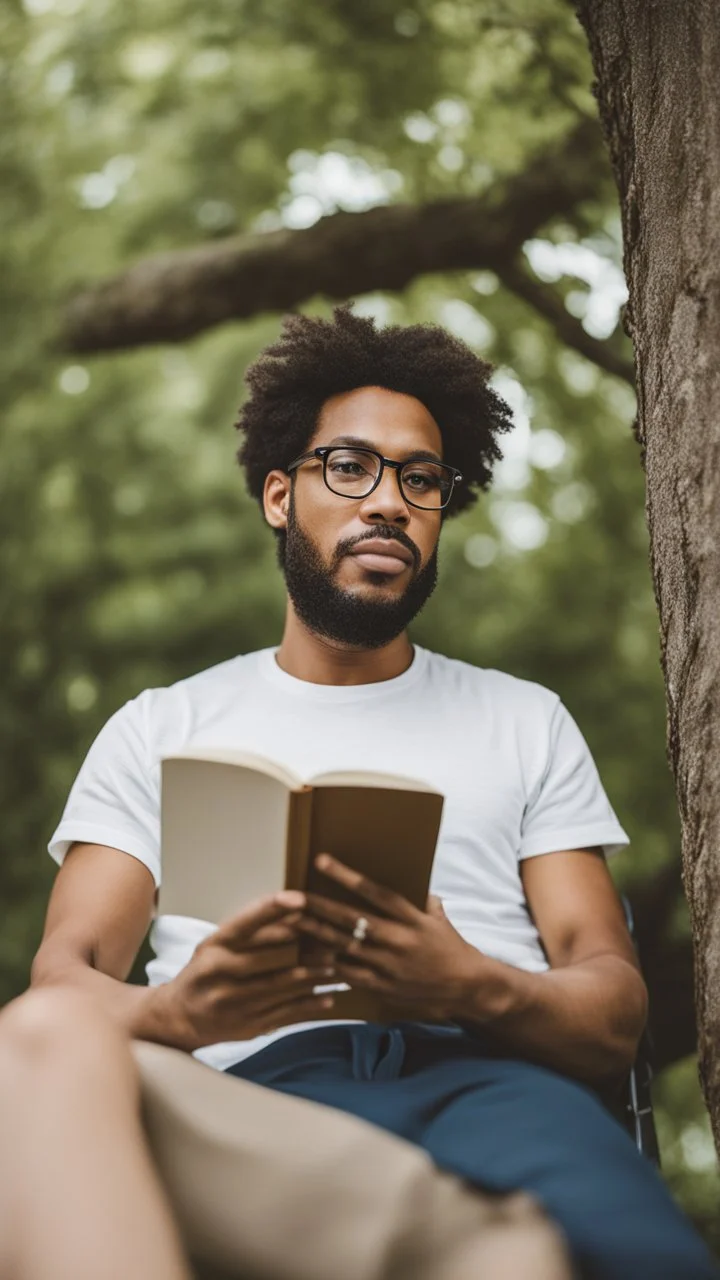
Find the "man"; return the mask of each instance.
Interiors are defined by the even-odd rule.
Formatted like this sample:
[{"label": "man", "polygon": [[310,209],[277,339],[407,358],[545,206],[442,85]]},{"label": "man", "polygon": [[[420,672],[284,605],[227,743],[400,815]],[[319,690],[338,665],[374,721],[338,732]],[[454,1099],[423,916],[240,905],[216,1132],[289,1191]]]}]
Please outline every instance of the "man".
[{"label": "man", "polygon": [[[603,855],[627,843],[579,730],[555,694],[539,686],[412,647],[405,630],[434,588],[441,525],[487,489],[510,411],[487,384],[491,369],[460,342],[433,326],[378,329],[341,307],[330,321],[291,316],[282,337],[248,371],[250,395],[240,418],[246,479],[276,534],[288,595],[285,631],[279,649],[239,656],[166,689],[147,690],[112,716],[88,753],[49,849],[62,865],[50,903],[46,933],[33,970],[35,982],[74,982],[93,989],[134,1036],[182,1048],[243,1079],[354,1113],[423,1147],[440,1166],[489,1191],[529,1190],[562,1228],[581,1273],[602,1280],[698,1280],[717,1274],[701,1242],[600,1100],[629,1070],[646,1017],[647,995]],[[426,913],[339,866],[329,849],[321,870],[359,894],[368,906],[361,916],[318,895],[279,895],[260,915],[239,917],[214,931],[204,922],[163,916],[154,923],[148,990],[122,984],[150,921],[160,873],[158,771],[160,757],[190,746],[253,748],[308,776],[326,769],[375,769],[424,779],[447,798]],[[315,989],[343,980],[384,993],[408,1010],[407,1021],[391,1027],[334,1022],[330,996]],[[315,940],[317,964],[268,976],[252,974],[257,948],[300,933]]]}]

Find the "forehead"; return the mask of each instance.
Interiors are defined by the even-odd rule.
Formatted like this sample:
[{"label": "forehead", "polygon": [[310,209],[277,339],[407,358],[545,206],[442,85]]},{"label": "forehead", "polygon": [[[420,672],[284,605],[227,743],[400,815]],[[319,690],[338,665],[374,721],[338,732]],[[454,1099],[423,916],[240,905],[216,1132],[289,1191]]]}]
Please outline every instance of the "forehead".
[{"label": "forehead", "polygon": [[318,426],[311,443],[315,446],[329,443],[337,436],[354,436],[388,456],[397,456],[415,451],[432,451],[442,456],[442,437],[439,427],[427,408],[416,397],[373,386],[367,386],[339,394],[326,401],[319,416]]}]

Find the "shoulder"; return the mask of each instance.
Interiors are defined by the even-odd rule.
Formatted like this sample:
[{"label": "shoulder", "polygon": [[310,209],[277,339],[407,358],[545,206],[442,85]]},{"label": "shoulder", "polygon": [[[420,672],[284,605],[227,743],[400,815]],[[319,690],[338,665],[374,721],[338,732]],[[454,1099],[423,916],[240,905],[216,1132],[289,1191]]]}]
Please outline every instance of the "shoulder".
[{"label": "shoulder", "polygon": [[428,672],[430,680],[449,695],[484,704],[514,717],[525,719],[532,718],[550,722],[561,704],[557,694],[543,685],[494,668],[485,668],[427,650]]},{"label": "shoulder", "polygon": [[126,723],[134,725],[143,735],[151,755],[157,756],[175,749],[194,735],[206,720],[211,720],[234,701],[242,699],[244,692],[256,679],[259,650],[250,653],[238,655],[167,685],[147,688],[126,704],[117,715],[122,715]]},{"label": "shoulder", "polygon": [[236,688],[249,679],[254,679],[257,666],[261,651],[254,651],[249,653],[236,655],[210,667],[182,678],[172,684],[149,692],[191,699],[204,699],[209,696],[222,696],[225,692]]}]

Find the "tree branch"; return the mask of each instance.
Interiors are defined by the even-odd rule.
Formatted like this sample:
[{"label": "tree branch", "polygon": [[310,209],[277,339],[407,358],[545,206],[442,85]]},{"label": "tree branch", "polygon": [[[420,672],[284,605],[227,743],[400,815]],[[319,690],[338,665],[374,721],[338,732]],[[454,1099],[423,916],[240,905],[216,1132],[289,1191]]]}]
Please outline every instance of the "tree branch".
[{"label": "tree branch", "polygon": [[634,387],[635,382],[633,361],[627,359],[614,349],[611,342],[594,338],[586,332],[579,320],[567,311],[562,296],[555,290],[537,280],[519,261],[498,264],[495,269],[499,278],[506,287],[527,302],[541,315],[550,322],[559,338],[568,346],[579,352],[602,369],[621,378]]},{"label": "tree branch", "polygon": [[514,175],[483,196],[441,200],[418,206],[398,204],[358,213],[343,212],[324,217],[310,229],[244,235],[146,259],[119,276],[86,289],[70,300],[65,311],[59,342],[63,349],[79,354],[135,347],[160,342],[180,342],[228,320],[246,319],[261,312],[293,309],[317,294],[337,300],[376,290],[401,290],[419,275],[443,271],[488,269],[495,270],[514,261],[522,244],[553,217],[568,216],[581,201],[596,195],[607,166],[597,122],[583,121],[555,149],[536,157],[522,174]]}]

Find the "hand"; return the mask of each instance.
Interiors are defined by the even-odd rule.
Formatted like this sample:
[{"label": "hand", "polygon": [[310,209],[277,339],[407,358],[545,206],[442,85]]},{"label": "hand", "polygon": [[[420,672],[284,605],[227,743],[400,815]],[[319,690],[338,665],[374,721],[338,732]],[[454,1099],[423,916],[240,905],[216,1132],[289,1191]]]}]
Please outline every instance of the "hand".
[{"label": "hand", "polygon": [[174,979],[147,992],[158,1029],[157,1039],[190,1052],[205,1045],[230,1040],[242,1040],[270,1032],[283,1025],[322,1017],[333,1002],[330,996],[313,996],[313,987],[336,981],[329,948],[316,951],[311,965],[277,968],[278,949],[298,940],[297,925],[306,896],[293,891],[284,891],[248,906],[197,946],[192,958]]},{"label": "hand", "polygon": [[[342,904],[316,894],[307,894],[307,908],[297,922],[298,930],[337,951],[336,968],[337,979],[377,993],[392,1003],[404,1006],[409,1017],[442,1022],[462,1017],[468,1006],[468,994],[477,984],[483,956],[464,940],[447,919],[439,898],[430,895],[427,912],[421,911],[399,895],[372,882],[325,853],[315,860],[316,868],[368,903],[370,909],[364,910]],[[352,933],[360,914],[369,922],[364,941],[353,940]]]}]

